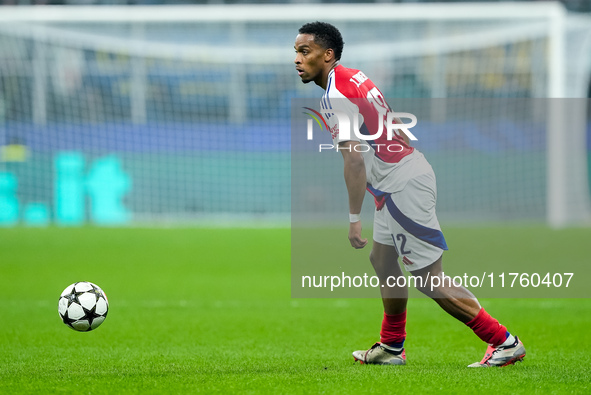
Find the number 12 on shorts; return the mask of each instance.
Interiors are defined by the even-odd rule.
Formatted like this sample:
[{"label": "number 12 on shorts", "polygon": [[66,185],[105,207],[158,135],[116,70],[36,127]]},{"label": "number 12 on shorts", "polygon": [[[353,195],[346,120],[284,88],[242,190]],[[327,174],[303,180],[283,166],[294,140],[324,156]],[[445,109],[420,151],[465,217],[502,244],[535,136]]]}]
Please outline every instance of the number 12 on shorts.
[{"label": "number 12 on shorts", "polygon": [[[402,233],[398,233],[395,238],[392,234],[392,238],[396,248],[399,253],[399,255],[406,255],[411,254],[411,250],[405,250],[406,240],[407,242],[406,236]],[[398,244],[396,242],[397,239],[400,243],[400,248],[398,248]]]}]

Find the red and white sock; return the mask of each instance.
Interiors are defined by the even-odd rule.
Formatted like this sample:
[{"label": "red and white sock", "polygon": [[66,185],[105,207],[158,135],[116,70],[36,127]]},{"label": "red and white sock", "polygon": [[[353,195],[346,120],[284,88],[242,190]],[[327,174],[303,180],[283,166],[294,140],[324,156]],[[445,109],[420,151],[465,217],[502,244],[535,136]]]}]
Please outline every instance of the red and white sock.
[{"label": "red and white sock", "polygon": [[496,319],[491,316],[482,307],[481,309],[475,318],[465,324],[471,328],[480,339],[494,347],[497,347],[506,343],[511,344],[514,342],[514,337],[508,332],[506,327],[499,323]]},{"label": "red and white sock", "polygon": [[380,335],[380,339],[381,343],[396,349],[403,348],[404,342],[406,337],[406,333],[405,329],[406,325],[406,309],[403,313],[392,315],[384,314]]}]

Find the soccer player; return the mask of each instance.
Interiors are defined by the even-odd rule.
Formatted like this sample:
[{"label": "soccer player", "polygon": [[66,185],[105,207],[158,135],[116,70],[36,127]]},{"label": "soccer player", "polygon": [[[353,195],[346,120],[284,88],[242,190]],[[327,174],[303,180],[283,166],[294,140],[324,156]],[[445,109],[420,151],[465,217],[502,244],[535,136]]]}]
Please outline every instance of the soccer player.
[{"label": "soccer player", "polygon": [[[388,276],[403,276],[398,260],[399,256],[406,270],[426,281],[417,281],[417,288],[436,302],[448,313],[472,329],[477,336],[489,345],[483,359],[470,365],[474,367],[506,366],[522,360],[526,353],[522,342],[482,308],[473,294],[462,286],[457,286],[442,272],[442,253],[448,249],[435,213],[436,195],[436,181],[434,172],[422,153],[410,145],[408,137],[398,132],[388,141],[384,123],[391,110],[380,91],[363,72],[339,64],[344,44],[340,31],[330,23],[314,22],[301,26],[295,41],[295,67],[303,83],[313,82],[325,90],[320,106],[334,142],[344,161],[344,176],[348,194],[350,213],[350,224],[348,237],[352,247],[358,249],[366,246],[368,240],[362,238],[360,215],[366,188],[374,196],[376,205],[373,228],[373,244],[370,261],[381,283],[385,284]],[[379,340],[370,349],[352,352],[355,360],[365,364],[403,365],[407,362],[404,349],[408,289],[404,287],[380,287],[384,311]],[[351,120],[359,116],[359,131],[365,135],[377,135],[380,130],[385,133],[373,140],[362,141],[353,133],[340,131],[336,111],[345,112]],[[439,286],[431,288],[434,282],[432,277],[439,277]]]}]

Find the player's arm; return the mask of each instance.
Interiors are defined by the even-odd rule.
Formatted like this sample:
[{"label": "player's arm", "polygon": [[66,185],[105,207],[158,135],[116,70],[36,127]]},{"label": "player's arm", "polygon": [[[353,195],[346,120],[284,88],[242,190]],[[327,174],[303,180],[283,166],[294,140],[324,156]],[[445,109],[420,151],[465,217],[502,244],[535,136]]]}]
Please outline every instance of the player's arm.
[{"label": "player's arm", "polygon": [[[356,151],[355,146],[360,143],[356,141],[347,141],[339,143],[339,150],[343,156],[344,164],[344,176],[349,198],[349,209],[350,214],[360,214],[367,184],[365,164],[361,153]],[[367,243],[367,239],[361,238],[361,221],[350,222],[349,235],[350,244],[355,248],[363,248]]]},{"label": "player's arm", "polygon": [[[410,147],[410,140],[408,136],[403,132],[402,131],[398,131],[398,132],[402,137],[406,144]],[[404,122],[399,118],[394,117],[394,122],[397,124],[403,124]]]}]

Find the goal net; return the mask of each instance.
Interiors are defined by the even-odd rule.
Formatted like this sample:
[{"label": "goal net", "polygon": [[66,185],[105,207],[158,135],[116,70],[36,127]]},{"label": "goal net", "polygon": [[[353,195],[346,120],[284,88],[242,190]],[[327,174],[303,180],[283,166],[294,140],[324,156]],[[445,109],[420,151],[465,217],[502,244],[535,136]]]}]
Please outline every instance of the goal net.
[{"label": "goal net", "polygon": [[[118,7],[3,7],[0,20],[0,224],[155,224],[289,224],[291,211],[343,216],[340,208],[327,200],[333,193],[343,194],[342,170],[333,155],[301,159],[291,151],[299,149],[290,122],[295,98],[320,98],[321,88],[301,84],[293,66],[293,41],[301,24],[318,19],[334,23],[344,35],[343,65],[363,70],[380,88],[393,107],[429,108],[421,138],[421,118],[417,127],[418,147],[434,165],[439,187],[438,214],[444,218],[461,221],[518,220],[546,221],[558,227],[589,218],[586,129],[589,123],[586,112],[591,50],[589,21],[568,15],[555,3],[493,5],[479,4],[270,5]],[[553,108],[566,108],[575,119],[567,133],[562,127],[568,114]],[[499,118],[496,114],[507,114],[491,128],[480,127]],[[547,98],[580,98],[569,102],[558,100],[555,106]],[[316,185],[305,174],[315,174]]]}]

